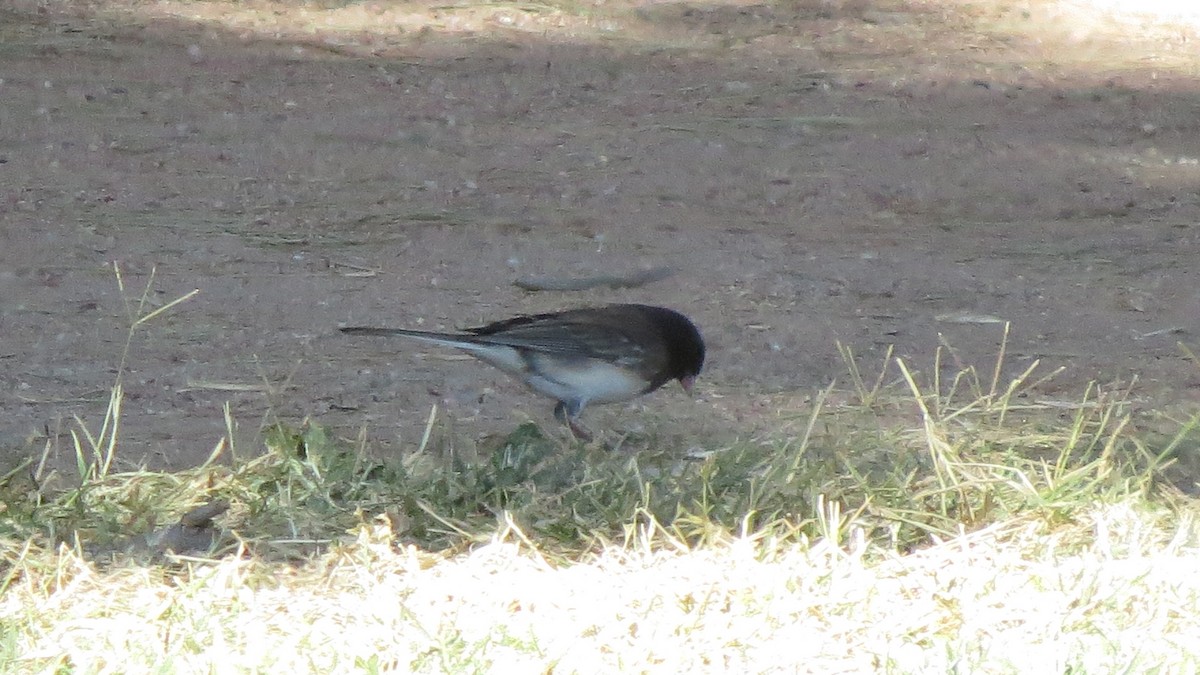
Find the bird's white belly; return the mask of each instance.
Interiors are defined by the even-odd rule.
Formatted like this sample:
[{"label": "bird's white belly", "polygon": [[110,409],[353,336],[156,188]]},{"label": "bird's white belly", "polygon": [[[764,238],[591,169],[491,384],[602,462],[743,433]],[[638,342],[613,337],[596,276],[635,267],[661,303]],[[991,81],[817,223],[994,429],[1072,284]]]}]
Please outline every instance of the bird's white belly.
[{"label": "bird's white belly", "polygon": [[579,401],[583,403],[608,403],[629,400],[639,395],[647,384],[639,377],[622,368],[602,362],[587,360],[576,365],[557,362],[547,367],[539,368],[540,373],[530,373],[525,382],[538,392],[561,401]]}]

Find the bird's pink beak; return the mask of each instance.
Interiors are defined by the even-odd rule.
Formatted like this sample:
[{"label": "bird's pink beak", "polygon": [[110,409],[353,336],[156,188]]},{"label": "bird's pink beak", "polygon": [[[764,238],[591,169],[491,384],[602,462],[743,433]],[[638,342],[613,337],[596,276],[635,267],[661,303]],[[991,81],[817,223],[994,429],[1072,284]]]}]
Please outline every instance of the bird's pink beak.
[{"label": "bird's pink beak", "polygon": [[690,394],[692,393],[695,381],[695,377],[690,375],[683,377],[679,380],[683,389]]}]

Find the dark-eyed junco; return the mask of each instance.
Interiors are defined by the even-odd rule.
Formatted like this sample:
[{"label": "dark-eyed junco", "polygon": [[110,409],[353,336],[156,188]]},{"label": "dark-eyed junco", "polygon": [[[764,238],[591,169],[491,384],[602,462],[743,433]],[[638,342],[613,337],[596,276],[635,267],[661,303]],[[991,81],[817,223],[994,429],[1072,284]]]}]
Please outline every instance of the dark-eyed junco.
[{"label": "dark-eyed junco", "polygon": [[554,415],[578,436],[587,440],[591,436],[577,421],[586,404],[621,402],[655,390],[671,380],[678,380],[688,392],[704,364],[705,346],[698,329],[687,317],[671,309],[637,304],[619,304],[512,318],[454,334],[404,329],[367,327],[342,327],[341,332],[359,335],[402,336],[457,348],[518,378],[539,393],[558,400]]}]

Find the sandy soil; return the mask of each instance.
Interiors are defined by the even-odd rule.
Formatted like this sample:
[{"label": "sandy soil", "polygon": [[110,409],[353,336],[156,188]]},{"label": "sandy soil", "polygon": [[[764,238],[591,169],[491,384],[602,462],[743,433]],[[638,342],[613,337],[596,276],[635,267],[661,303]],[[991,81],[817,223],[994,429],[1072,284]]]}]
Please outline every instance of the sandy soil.
[{"label": "sandy soil", "polygon": [[[97,428],[120,363],[131,312],[155,269],[145,312],[199,288],[200,294],[140,326],[130,347],[119,464],[177,468],[202,460],[226,430],[222,406],[228,401],[245,453],[263,422],[311,417],[352,437],[363,427],[378,451],[417,443],[434,402],[447,432],[465,444],[529,418],[551,424],[550,405],[490,368],[417,344],[346,338],[335,331],[343,323],[447,328],[581,304],[634,300],[676,307],[696,318],[710,344],[710,362],[695,401],[671,388],[633,405],[588,410],[588,425],[686,447],[756,434],[806,410],[805,397],[846,374],[836,343],[851,347],[874,373],[888,346],[928,375],[938,344],[952,346],[944,366],[992,368],[1007,320],[1012,325],[1004,371],[1014,376],[1035,360],[1067,370],[1036,395],[1076,401],[1093,378],[1144,406],[1196,406],[1200,373],[1178,344],[1195,346],[1200,314],[1200,42],[1196,25],[1128,23],[1054,3],[852,2],[656,2],[427,4],[370,2],[348,5],[156,3],[10,3],[0,17],[0,449],[13,458],[41,452],[47,440],[68,461],[73,414]],[[584,276],[669,265],[675,275],[639,289],[529,294],[511,283],[527,275]],[[120,263],[126,292],[119,292],[112,262]]]}]

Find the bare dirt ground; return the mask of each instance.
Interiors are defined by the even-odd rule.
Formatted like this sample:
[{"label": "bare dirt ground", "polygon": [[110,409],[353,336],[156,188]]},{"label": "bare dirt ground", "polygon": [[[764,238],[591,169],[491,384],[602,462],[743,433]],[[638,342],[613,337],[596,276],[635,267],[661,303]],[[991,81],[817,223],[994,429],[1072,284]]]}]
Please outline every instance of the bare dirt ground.
[{"label": "bare dirt ground", "polygon": [[[129,318],[110,263],[119,261],[131,302],[157,269],[151,308],[199,288],[199,295],[142,326],[131,345],[118,463],[179,468],[202,460],[226,430],[221,406],[228,401],[243,443],[251,443],[262,421],[314,418],[351,437],[364,426],[376,450],[416,444],[433,403],[459,443],[509,430],[523,418],[551,424],[550,405],[492,369],[420,345],[346,338],[335,331],[341,323],[436,327],[468,326],[518,313],[613,301],[639,301],[676,307],[696,318],[710,344],[710,360],[696,401],[668,389],[635,405],[589,409],[590,427],[644,433],[681,447],[752,435],[806,411],[805,396],[847,373],[835,344],[849,345],[876,371],[888,346],[927,373],[939,343],[954,348],[945,366],[993,366],[1005,321],[1013,325],[1004,372],[1014,376],[1036,359],[1068,370],[1037,392],[1048,399],[1079,400],[1088,381],[1130,390],[1135,405],[1194,408],[1200,394],[1200,367],[1184,358],[1200,327],[1200,27],[1123,22],[1078,3],[836,2],[359,3],[347,5],[165,2],[153,3],[6,3],[0,9],[0,449],[13,458],[40,452],[48,436],[68,459],[73,415],[98,426],[120,361]],[[674,276],[639,289],[529,294],[511,283],[526,275],[583,276],[669,265]]]}]

